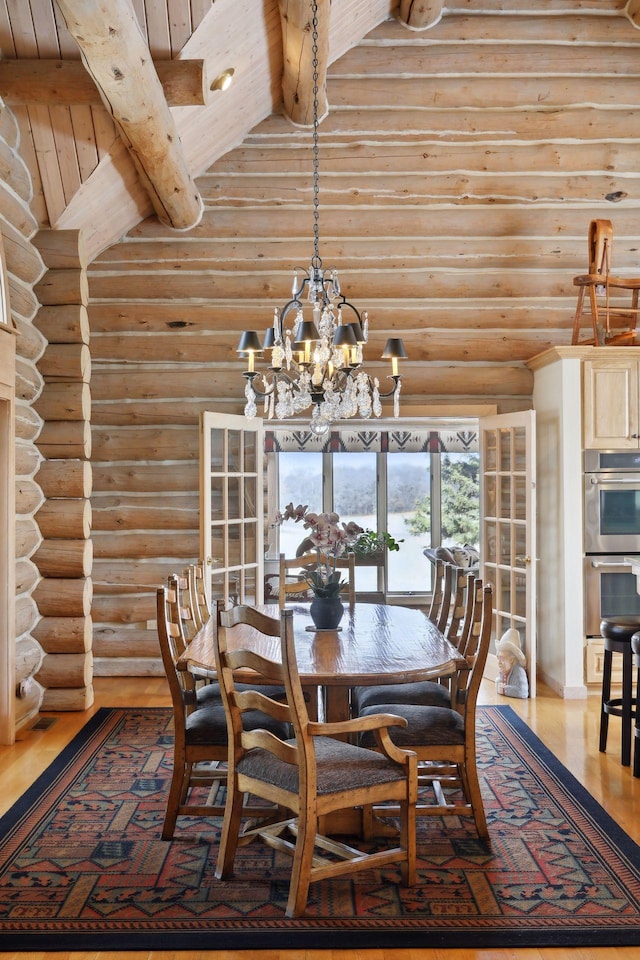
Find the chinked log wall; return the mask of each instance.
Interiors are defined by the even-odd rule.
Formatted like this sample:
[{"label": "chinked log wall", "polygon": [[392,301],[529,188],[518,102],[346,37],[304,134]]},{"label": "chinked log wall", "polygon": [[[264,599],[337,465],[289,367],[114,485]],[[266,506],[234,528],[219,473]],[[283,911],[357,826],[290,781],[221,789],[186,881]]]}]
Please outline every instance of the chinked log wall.
[{"label": "chinked log wall", "polygon": [[28,725],[39,712],[44,690],[36,677],[43,659],[43,651],[34,634],[40,616],[34,596],[40,573],[32,558],[42,539],[35,516],[44,498],[36,478],[40,457],[35,441],[42,426],[42,420],[32,404],[41,392],[43,382],[36,365],[46,346],[46,339],[33,323],[39,304],[33,289],[45,272],[45,266],[33,239],[39,225],[30,210],[32,188],[28,171],[19,151],[19,132],[14,113],[0,101],[0,226],[6,263],[11,321],[16,331],[15,434],[16,513],[15,544],[16,548],[15,569],[16,598],[15,609],[15,673],[11,685],[15,691],[15,725],[16,731]]},{"label": "chinked log wall", "polygon": [[[547,0],[536,15],[524,14],[518,2],[474,3],[474,16],[449,12],[427,32],[412,32],[390,19],[328,70],[329,115],[320,126],[320,251],[326,266],[338,266],[347,298],[369,310],[372,325],[368,356],[376,359],[387,337],[403,335],[410,358],[403,365],[403,403],[430,402],[443,411],[455,403],[494,403],[501,412],[530,407],[532,383],[524,362],[549,346],[570,343],[575,299],[572,277],[586,269],[588,223],[593,216],[613,219],[615,270],[638,274],[637,68],[640,34],[623,15],[624,3],[581,5]],[[96,673],[159,672],[153,632],[144,628],[154,615],[153,586],[198,554],[198,413],[205,408],[240,412],[243,383],[235,350],[243,327],[266,328],[274,307],[287,300],[293,265],[308,262],[312,244],[311,134],[274,115],[198,180],[207,207],[200,226],[177,236],[148,219],[90,265],[93,432],[94,645]],[[367,362],[370,371],[386,376],[383,363]]]},{"label": "chinked log wall", "polygon": [[42,707],[51,710],[85,710],[93,701],[92,622],[91,618],[93,545],[91,539],[91,425],[89,327],[87,311],[88,283],[81,238],[76,231],[48,231],[41,231],[35,239],[48,269],[36,289],[41,306],[35,324],[48,341],[38,365],[45,384],[35,406],[44,423],[37,442],[44,459],[36,477],[46,498],[36,515],[43,540],[33,557],[42,577],[34,593],[41,617],[34,633],[45,653],[37,677],[44,689]]}]

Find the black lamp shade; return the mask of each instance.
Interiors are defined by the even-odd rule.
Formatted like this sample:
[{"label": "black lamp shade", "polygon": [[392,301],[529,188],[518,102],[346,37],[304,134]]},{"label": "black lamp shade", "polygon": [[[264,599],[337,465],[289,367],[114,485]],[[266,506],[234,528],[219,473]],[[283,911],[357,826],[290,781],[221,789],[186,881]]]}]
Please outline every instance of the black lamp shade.
[{"label": "black lamp shade", "polygon": [[354,330],[352,324],[342,324],[337,327],[334,335],[333,344],[339,347],[347,346],[348,347],[353,347],[357,346],[357,342]]},{"label": "black lamp shade", "polygon": [[266,330],[262,346],[263,350],[271,349],[275,344],[275,331],[273,325]]},{"label": "black lamp shade", "polygon": [[389,338],[382,354],[382,359],[407,359],[408,356],[405,349],[403,341],[401,338]]},{"label": "black lamp shade", "polygon": [[299,345],[318,340],[319,338],[319,334],[315,324],[313,321],[302,321],[299,325],[298,332],[295,344]]},{"label": "black lamp shade", "polygon": [[354,321],[347,324],[352,328],[354,332],[355,339],[358,344],[364,344],[365,342],[364,331],[363,333],[362,327],[359,321]]},{"label": "black lamp shade", "polygon": [[244,331],[241,336],[236,352],[241,353],[260,353],[263,349],[258,335],[256,331]]}]

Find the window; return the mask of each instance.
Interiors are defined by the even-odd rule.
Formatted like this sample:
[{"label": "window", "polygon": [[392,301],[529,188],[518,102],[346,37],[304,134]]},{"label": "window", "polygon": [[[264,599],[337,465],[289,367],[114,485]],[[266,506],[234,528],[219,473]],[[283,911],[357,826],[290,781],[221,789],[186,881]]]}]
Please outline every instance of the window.
[{"label": "window", "polygon": [[[307,504],[313,511],[335,510],[345,522],[352,519],[368,530],[388,531],[397,541],[402,541],[399,551],[385,551],[382,565],[358,564],[355,583],[359,593],[416,598],[430,593],[431,566],[422,553],[425,547],[468,543],[478,547],[479,523],[479,464],[477,424],[444,422],[432,425],[423,422],[409,429],[381,429],[374,431],[355,428],[332,431],[330,439],[319,442],[306,432],[287,429],[267,431],[266,446],[268,457],[268,514],[271,518],[289,502]],[[282,552],[293,557],[305,534],[302,524],[288,522],[277,528],[268,527],[268,557],[274,559]]]}]

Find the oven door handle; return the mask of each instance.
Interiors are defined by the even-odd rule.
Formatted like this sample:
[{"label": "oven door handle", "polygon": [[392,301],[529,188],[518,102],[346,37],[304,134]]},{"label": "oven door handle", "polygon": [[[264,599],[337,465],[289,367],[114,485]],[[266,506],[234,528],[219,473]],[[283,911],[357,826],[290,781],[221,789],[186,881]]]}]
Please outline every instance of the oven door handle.
[{"label": "oven door handle", "polygon": [[640,482],[640,477],[636,476],[620,477],[603,476],[603,477],[591,475],[588,482],[592,485],[604,485],[608,484],[619,485],[623,485],[628,484],[637,486]]},{"label": "oven door handle", "polygon": [[593,569],[609,569],[613,568],[620,569],[618,568],[631,569],[632,566],[630,562],[619,561],[617,562],[606,562],[593,559],[589,562]]}]

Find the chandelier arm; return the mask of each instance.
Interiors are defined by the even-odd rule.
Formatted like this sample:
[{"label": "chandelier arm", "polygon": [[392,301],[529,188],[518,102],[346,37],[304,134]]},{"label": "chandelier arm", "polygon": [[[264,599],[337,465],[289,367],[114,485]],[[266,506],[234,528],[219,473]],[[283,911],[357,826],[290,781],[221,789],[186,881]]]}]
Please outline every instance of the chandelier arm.
[{"label": "chandelier arm", "polygon": [[402,379],[400,375],[389,375],[385,378],[394,380],[394,385],[392,389],[387,392],[379,392],[380,398],[387,398],[393,396],[396,390],[398,385]]}]

